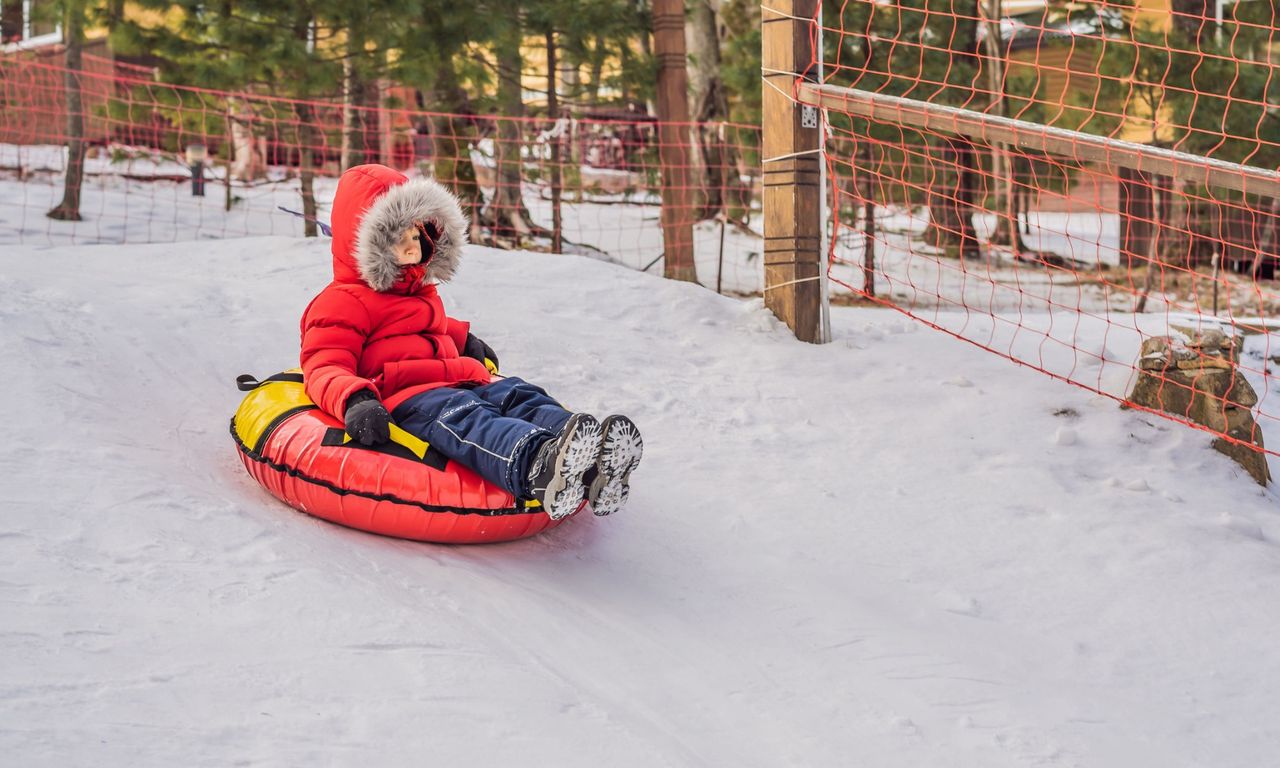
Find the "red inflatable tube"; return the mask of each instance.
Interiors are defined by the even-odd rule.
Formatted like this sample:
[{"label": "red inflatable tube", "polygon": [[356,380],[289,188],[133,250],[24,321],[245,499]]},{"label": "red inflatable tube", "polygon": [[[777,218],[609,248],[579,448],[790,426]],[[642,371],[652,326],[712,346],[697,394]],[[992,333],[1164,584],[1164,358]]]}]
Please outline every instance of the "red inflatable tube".
[{"label": "red inflatable tube", "polygon": [[341,435],[340,427],[315,407],[283,413],[257,437],[258,446],[248,446],[232,419],[232,433],[246,469],[266,490],[294,508],[340,525],[393,537],[441,543],[479,543],[507,541],[531,536],[560,525],[537,507],[525,507],[506,492],[482,479],[468,468],[442,458],[428,462],[346,444],[334,444],[333,434]]}]

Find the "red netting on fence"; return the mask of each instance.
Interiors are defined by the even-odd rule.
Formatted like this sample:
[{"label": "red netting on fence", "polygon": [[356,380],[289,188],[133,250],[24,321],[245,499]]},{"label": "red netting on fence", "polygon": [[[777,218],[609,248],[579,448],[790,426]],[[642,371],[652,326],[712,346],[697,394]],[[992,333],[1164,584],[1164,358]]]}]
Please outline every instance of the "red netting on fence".
[{"label": "red netting on fence", "polygon": [[[1097,392],[1135,401],[1244,445],[1260,447],[1264,430],[1279,441],[1280,339],[1278,266],[1280,251],[1280,43],[1274,2],[1219,4],[1182,0],[1159,4],[898,0],[891,2],[825,2],[811,21],[820,54],[795,86],[798,100],[825,107],[832,235],[828,273],[834,290],[885,304],[995,353]],[[1169,348],[1142,347],[1143,338],[1171,336]]]},{"label": "red netting on fence", "polygon": [[[559,119],[453,114],[406,108],[368,108],[161,84],[140,68],[88,56],[80,72],[70,73],[55,59],[24,55],[0,61],[0,243],[63,244],[164,242],[257,235],[302,235],[306,223],[281,207],[324,222],[341,167],[377,161],[411,174],[431,175],[457,192],[473,212],[473,243],[578,253],[662,274],[660,134],[656,120],[627,112]],[[672,213],[692,225],[699,280],[729,292],[759,292],[762,279],[759,238],[751,220],[759,212],[758,127],[728,124],[689,124],[691,168],[684,175],[696,189],[689,206]],[[85,149],[79,221],[54,221],[45,215],[60,202],[73,155],[68,149],[67,76],[80,89]],[[386,88],[383,102],[413,102],[411,89]],[[195,182],[188,151],[195,144],[206,154]]]}]

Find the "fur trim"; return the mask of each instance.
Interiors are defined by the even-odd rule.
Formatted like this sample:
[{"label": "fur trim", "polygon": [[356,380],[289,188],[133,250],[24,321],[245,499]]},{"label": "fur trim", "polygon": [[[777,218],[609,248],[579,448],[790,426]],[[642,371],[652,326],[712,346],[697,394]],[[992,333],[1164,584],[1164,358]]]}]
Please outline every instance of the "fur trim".
[{"label": "fur trim", "polygon": [[360,222],[355,249],[355,259],[361,276],[370,287],[377,291],[386,291],[399,279],[401,269],[393,250],[403,231],[416,222],[434,221],[440,235],[435,244],[435,254],[426,268],[424,282],[446,282],[456,273],[462,248],[467,244],[468,223],[457,197],[435,181],[419,178],[392,187],[369,207]]}]

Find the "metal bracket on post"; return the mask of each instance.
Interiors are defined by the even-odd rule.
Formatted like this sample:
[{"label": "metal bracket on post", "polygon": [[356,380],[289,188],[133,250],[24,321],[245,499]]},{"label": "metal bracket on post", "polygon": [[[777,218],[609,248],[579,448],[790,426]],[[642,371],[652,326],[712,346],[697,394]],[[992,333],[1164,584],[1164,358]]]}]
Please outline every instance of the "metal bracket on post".
[{"label": "metal bracket on post", "polygon": [[815,106],[807,105],[803,105],[801,115],[801,124],[802,128],[811,129],[815,129],[819,127],[818,116],[818,111]]}]

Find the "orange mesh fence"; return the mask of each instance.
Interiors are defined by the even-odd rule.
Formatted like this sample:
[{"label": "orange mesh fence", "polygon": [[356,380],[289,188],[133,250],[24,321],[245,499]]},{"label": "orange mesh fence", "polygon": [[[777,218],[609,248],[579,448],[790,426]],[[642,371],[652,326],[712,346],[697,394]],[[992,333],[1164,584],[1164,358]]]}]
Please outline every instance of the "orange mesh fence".
[{"label": "orange mesh fence", "polygon": [[[83,68],[73,75],[51,60],[23,56],[0,58],[0,243],[61,244],[168,242],[257,235],[303,235],[310,219],[324,224],[341,167],[377,161],[412,175],[432,176],[458,193],[473,213],[472,241],[484,245],[582,254],[662,274],[660,134],[656,120],[632,113],[603,113],[559,120],[444,113],[418,109],[345,107],[334,102],[287,99],[156,83],[146,69],[86,56]],[[673,214],[692,223],[699,280],[729,292],[759,292],[762,280],[759,237],[758,127],[718,123],[685,125],[692,147],[688,179],[698,188],[690,206]],[[75,165],[68,147],[67,75],[80,88],[85,144],[79,221],[56,221],[45,215],[63,199],[65,178]],[[411,89],[387,89],[383,102],[412,101]]]},{"label": "orange mesh fence", "polygon": [[[808,73],[797,73],[794,97],[824,109],[831,230],[828,274],[836,303],[843,297],[886,305],[999,355],[1118,400],[1134,392],[1137,403],[1220,435],[1226,441],[1261,449],[1265,431],[1278,446],[1280,367],[1280,173],[1280,43],[1274,2],[1140,4],[938,0],[828,2],[811,21],[817,55]],[[1141,345],[1150,337],[1170,337],[1167,346]]]}]

